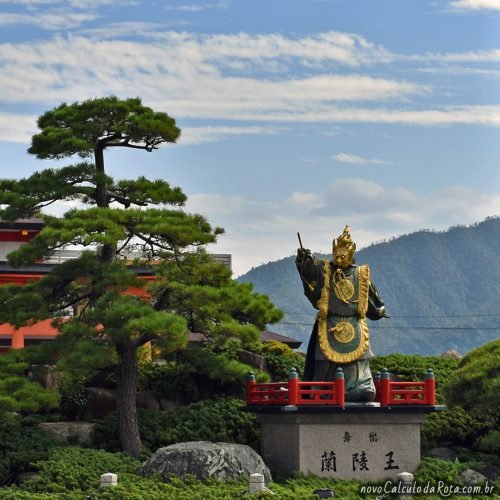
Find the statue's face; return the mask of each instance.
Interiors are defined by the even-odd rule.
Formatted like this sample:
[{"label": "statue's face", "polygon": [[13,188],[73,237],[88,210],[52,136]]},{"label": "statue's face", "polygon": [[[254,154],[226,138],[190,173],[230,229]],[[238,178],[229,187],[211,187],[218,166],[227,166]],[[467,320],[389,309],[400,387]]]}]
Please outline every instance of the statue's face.
[{"label": "statue's face", "polygon": [[351,251],[345,247],[339,246],[335,248],[333,256],[333,261],[335,265],[343,269],[347,268],[351,264],[353,255]]}]

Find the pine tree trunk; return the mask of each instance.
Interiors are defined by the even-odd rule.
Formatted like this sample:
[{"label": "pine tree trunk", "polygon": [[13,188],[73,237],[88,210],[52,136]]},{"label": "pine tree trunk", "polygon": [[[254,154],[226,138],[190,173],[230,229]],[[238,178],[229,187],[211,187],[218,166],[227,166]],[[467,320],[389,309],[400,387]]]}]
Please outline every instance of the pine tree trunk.
[{"label": "pine tree trunk", "polygon": [[131,346],[127,344],[122,344],[116,347],[119,359],[119,377],[117,387],[117,407],[120,439],[123,450],[136,458],[139,456],[142,450],[142,444],[140,436],[136,406],[136,397],[138,376],[136,350]]}]

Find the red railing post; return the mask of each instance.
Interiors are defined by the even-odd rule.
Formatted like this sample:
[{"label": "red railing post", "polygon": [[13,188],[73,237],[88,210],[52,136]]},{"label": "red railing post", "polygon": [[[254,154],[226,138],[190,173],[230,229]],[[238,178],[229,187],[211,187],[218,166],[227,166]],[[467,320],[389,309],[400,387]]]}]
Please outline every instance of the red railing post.
[{"label": "red railing post", "polygon": [[288,405],[298,405],[299,393],[298,374],[295,368],[291,368],[288,375]]},{"label": "red railing post", "polygon": [[430,367],[426,372],[425,379],[425,400],[426,404],[434,406],[436,404],[435,389],[435,379],[433,371]]},{"label": "red railing post", "polygon": [[252,392],[256,384],[256,381],[255,376],[253,372],[249,372],[247,376],[246,391],[246,401],[247,405],[251,404],[252,402]]},{"label": "red railing post", "polygon": [[345,402],[345,386],[344,373],[341,367],[338,367],[335,374],[335,395],[336,403],[341,406],[344,406]]},{"label": "red railing post", "polygon": [[380,406],[383,407],[388,406],[391,398],[390,379],[390,375],[387,368],[383,368],[381,372],[380,383],[380,396],[379,400],[380,402]]}]

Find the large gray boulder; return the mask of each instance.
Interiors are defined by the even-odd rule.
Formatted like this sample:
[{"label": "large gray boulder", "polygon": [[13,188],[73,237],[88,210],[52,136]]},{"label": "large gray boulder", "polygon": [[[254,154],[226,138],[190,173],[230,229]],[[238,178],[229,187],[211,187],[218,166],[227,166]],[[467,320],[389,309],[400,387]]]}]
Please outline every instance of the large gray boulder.
[{"label": "large gray boulder", "polygon": [[484,475],[474,470],[470,469],[465,469],[467,470],[462,471],[458,477],[458,479],[462,484],[467,485],[477,485],[486,481],[488,479]]},{"label": "large gray boulder", "polygon": [[217,478],[222,480],[235,479],[241,476],[249,477],[252,473],[259,473],[263,474],[267,483],[271,481],[271,475],[269,470],[262,459],[253,449],[246,445],[227,443],[214,443],[202,441],[179,443],[158,449],[149,460],[144,463],[140,470],[140,474],[147,477],[158,472],[166,482],[172,474],[180,476],[192,475],[199,479]]}]

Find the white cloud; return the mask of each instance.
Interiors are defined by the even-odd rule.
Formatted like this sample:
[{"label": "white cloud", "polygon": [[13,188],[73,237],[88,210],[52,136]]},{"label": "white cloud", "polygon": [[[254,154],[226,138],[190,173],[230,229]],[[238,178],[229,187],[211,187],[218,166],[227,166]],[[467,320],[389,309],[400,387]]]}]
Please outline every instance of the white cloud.
[{"label": "white cloud", "polygon": [[50,30],[71,29],[80,26],[82,23],[96,19],[99,16],[89,13],[80,13],[63,11],[59,12],[46,12],[29,14],[19,13],[0,13],[0,25],[20,25],[24,24],[33,25]]},{"label": "white cloud", "polygon": [[449,3],[449,4],[452,9],[461,10],[475,10],[473,11],[482,10],[500,10],[500,0],[456,0]]},{"label": "white cloud", "polygon": [[[243,34],[227,35],[200,35],[183,32],[154,32],[160,27],[153,23],[117,24],[109,25],[110,39],[104,40],[78,35],[56,36],[48,40],[0,45],[0,99],[6,103],[48,103],[52,106],[63,100],[74,101],[113,93],[121,97],[140,95],[146,104],[167,111],[177,118],[222,120],[270,123],[381,123],[436,126],[459,124],[500,125],[500,106],[492,105],[472,106],[453,106],[423,105],[435,93],[431,87],[413,82],[354,73],[344,74],[335,73],[330,63],[357,66],[391,60],[392,56],[384,49],[357,35],[333,32],[299,38],[288,38],[280,34],[258,35]],[[266,130],[253,123],[219,130],[203,128],[184,143],[208,140],[220,133],[224,136],[248,133],[269,133],[270,128]],[[491,60],[500,57],[500,50],[485,53],[429,54],[420,57],[431,59]],[[272,63],[285,66],[284,74],[268,76],[247,74],[244,61],[241,71],[233,65],[246,60],[256,67]],[[307,76],[291,76],[285,68],[291,59],[296,64],[313,64],[320,61],[321,67],[308,70]],[[132,32],[153,38],[142,41],[132,41],[112,38]],[[57,26],[61,18],[45,22]]]},{"label": "white cloud", "polygon": [[164,6],[163,8],[166,10],[186,12],[200,12],[209,9],[224,9],[228,7],[228,2],[204,3],[199,3],[194,4],[174,5]]},{"label": "white cloud", "polygon": [[296,232],[300,232],[304,246],[318,252],[330,252],[331,239],[341,233],[345,224],[350,224],[354,238],[360,248],[373,242],[425,228],[443,230],[453,225],[474,223],[492,215],[500,214],[500,196],[482,194],[464,186],[457,186],[431,192],[424,196],[419,196],[407,189],[400,187],[389,188],[363,179],[345,178],[328,185],[322,193],[293,192],[286,200],[257,201],[247,196],[227,197],[216,194],[199,194],[192,196],[187,206],[194,201],[196,211],[206,214],[211,224],[224,226],[227,232],[211,250],[232,254],[235,275],[242,274],[252,267],[293,254],[298,246]]},{"label": "white cloud", "polygon": [[178,144],[181,145],[188,145],[219,141],[224,140],[239,135],[263,135],[276,133],[277,130],[270,127],[248,126],[233,126],[207,126],[203,127],[184,127],[182,130],[182,134]]},{"label": "white cloud", "polygon": [[40,5],[49,5],[60,4],[62,0],[0,0],[0,4],[4,4],[19,5],[23,6],[32,7]]},{"label": "white cloud", "polygon": [[0,86],[3,100],[9,102],[25,101],[27,95],[38,102],[55,101],[107,94],[111,88],[116,94],[143,95],[145,99],[174,105],[177,114],[181,113],[185,116],[216,116],[229,113],[233,116],[241,111],[310,108],[319,109],[327,102],[337,101],[403,99],[416,95],[425,95],[431,90],[424,86],[406,82],[360,75],[320,74],[312,77],[272,79],[225,76],[210,59],[205,53],[206,47],[184,40],[181,34],[175,34],[182,39],[177,41],[174,35],[167,41],[148,43],[116,40],[98,41],[79,36],[56,37],[51,40],[17,44],[4,44],[0,46]]},{"label": "white cloud", "polygon": [[294,192],[287,200],[289,204],[294,205],[301,207],[306,206],[311,207],[316,206],[321,203],[319,196],[315,193]]},{"label": "white cloud", "polygon": [[389,165],[393,164],[392,162],[383,160],[376,158],[365,158],[355,155],[347,153],[339,153],[331,157],[339,162],[344,163],[356,165],[365,165],[372,164],[385,165]]},{"label": "white cloud", "polygon": [[476,106],[450,106],[433,109],[413,110],[379,108],[375,109],[358,107],[354,108],[331,106],[327,109],[314,111],[304,110],[298,110],[294,113],[290,112],[248,113],[239,114],[239,119],[250,119],[274,122],[302,122],[317,123],[321,122],[340,123],[344,122],[359,123],[378,123],[416,125],[429,126],[463,124],[471,124],[493,126],[500,126],[500,105],[478,105]]},{"label": "white cloud", "polygon": [[242,207],[245,202],[243,196],[229,196],[216,193],[199,193],[190,195],[186,205],[186,209],[191,212],[198,213],[209,214],[213,217],[222,214],[232,213]]},{"label": "white cloud", "polygon": [[36,123],[37,117],[30,115],[22,115],[11,113],[0,113],[0,141],[19,143],[29,143],[32,135],[36,132],[37,128]]},{"label": "white cloud", "polygon": [[406,59],[410,61],[437,62],[448,63],[492,63],[500,61],[500,49],[493,49],[489,50],[485,50],[469,51],[453,53],[428,53],[420,55],[403,56],[402,59]]}]

